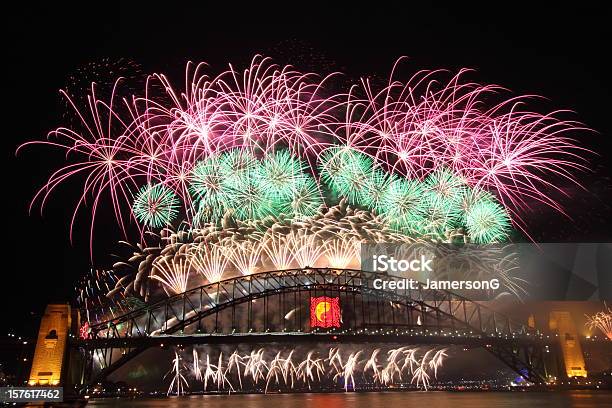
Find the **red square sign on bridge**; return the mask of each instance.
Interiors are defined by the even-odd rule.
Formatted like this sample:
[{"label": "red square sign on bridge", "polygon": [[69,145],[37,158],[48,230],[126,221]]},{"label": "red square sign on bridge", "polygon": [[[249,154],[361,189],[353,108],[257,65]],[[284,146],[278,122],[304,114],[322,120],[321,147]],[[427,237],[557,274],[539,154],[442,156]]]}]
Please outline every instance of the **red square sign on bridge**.
[{"label": "red square sign on bridge", "polygon": [[324,328],[336,327],[339,328],[341,320],[341,312],[339,302],[339,297],[332,297],[323,296],[319,297],[311,297],[310,302],[310,322],[311,328],[317,327]]}]

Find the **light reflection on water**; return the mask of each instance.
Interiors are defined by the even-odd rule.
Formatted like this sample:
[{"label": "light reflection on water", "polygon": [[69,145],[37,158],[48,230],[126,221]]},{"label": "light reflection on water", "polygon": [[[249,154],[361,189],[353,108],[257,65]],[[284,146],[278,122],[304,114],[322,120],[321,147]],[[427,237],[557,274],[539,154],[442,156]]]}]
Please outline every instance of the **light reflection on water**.
[{"label": "light reflection on water", "polygon": [[438,408],[447,407],[458,408],[462,407],[477,408],[504,407],[513,408],[518,407],[525,408],[532,407],[571,408],[612,407],[612,392],[568,391],[566,392],[467,392],[463,393],[447,392],[412,392],[312,394],[236,395],[215,395],[157,399],[123,400],[112,399],[98,400],[91,400],[87,406],[100,408],[113,407],[131,407],[174,408],[190,407],[223,408],[233,407],[242,408],[283,408],[287,407],[308,408],[330,408],[334,407],[367,408],[398,408],[409,407]]}]

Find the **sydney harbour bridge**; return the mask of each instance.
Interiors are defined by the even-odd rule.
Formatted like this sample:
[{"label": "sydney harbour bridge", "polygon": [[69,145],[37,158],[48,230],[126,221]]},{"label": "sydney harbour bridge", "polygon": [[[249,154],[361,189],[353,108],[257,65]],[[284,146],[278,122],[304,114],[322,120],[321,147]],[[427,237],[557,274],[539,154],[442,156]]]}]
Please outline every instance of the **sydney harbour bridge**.
[{"label": "sydney harbour bridge", "polygon": [[[561,365],[558,342],[527,325],[516,322],[486,305],[443,290],[424,289],[422,285],[395,290],[375,288],[374,280],[387,275],[359,270],[323,268],[308,268],[266,272],[232,278],[198,287],[145,306],[88,328],[87,333],[67,337],[68,357],[64,363],[62,383],[82,389],[102,381],[113,372],[150,348],[189,345],[342,343],[357,344],[374,343],[452,345],[485,349],[532,384],[544,384],[549,374],[551,361]],[[339,310],[337,321],[321,327],[312,324],[311,300],[319,297],[338,300]]]}]

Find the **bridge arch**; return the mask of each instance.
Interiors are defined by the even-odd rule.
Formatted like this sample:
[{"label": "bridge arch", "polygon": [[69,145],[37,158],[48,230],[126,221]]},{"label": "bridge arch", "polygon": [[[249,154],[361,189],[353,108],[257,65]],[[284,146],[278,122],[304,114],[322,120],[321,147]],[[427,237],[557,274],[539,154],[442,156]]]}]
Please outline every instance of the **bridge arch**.
[{"label": "bridge arch", "polygon": [[[103,368],[94,376],[87,375],[91,383],[97,382],[151,346],[160,342],[180,344],[186,341],[203,344],[213,342],[264,339],[253,334],[300,335],[299,339],[325,339],[324,335],[340,336],[344,340],[373,339],[377,336],[387,335],[386,340],[439,342],[446,344],[469,344],[483,347],[531,382],[542,383],[547,377],[542,354],[545,345],[541,336],[534,330],[516,322],[482,304],[447,291],[428,289],[419,284],[416,289],[408,288],[391,290],[374,288],[374,280],[380,278],[390,279],[389,275],[353,269],[307,268],[267,272],[232,278],[195,288],[91,327],[91,338],[77,342],[77,346],[103,355]],[[340,328],[314,329],[309,327],[307,303],[312,295],[337,296],[343,306],[342,313],[345,318]],[[274,325],[269,315],[268,303],[274,298],[274,312],[285,327]],[[263,319],[256,320],[253,304],[259,300],[264,312]],[[214,317],[214,329],[201,331],[201,322]],[[296,310],[287,325],[280,316],[286,317],[286,310]],[[113,359],[112,351],[117,348],[121,349],[120,357]],[[281,337],[276,336],[265,341],[279,341]],[[357,307],[361,307],[361,317],[357,313]]]}]

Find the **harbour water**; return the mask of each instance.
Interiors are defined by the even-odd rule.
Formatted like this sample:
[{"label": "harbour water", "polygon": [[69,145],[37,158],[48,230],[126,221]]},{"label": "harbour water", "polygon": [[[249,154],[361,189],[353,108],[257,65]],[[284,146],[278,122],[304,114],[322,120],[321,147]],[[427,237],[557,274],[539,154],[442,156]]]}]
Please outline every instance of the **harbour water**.
[{"label": "harbour water", "polygon": [[546,408],[599,408],[612,407],[612,391],[572,391],[550,392],[429,392],[387,392],[365,393],[340,393],[324,394],[320,393],[292,394],[214,395],[131,400],[109,399],[91,400],[87,406],[96,408],[119,407],[184,408],[198,407],[215,408],[237,407],[242,408],[283,408],[288,407],[311,408],[334,408],[338,407],[357,408],[392,408],[415,407],[431,408],[454,407],[487,408],[491,407],[504,408],[518,407],[525,408],[531,407]]}]

